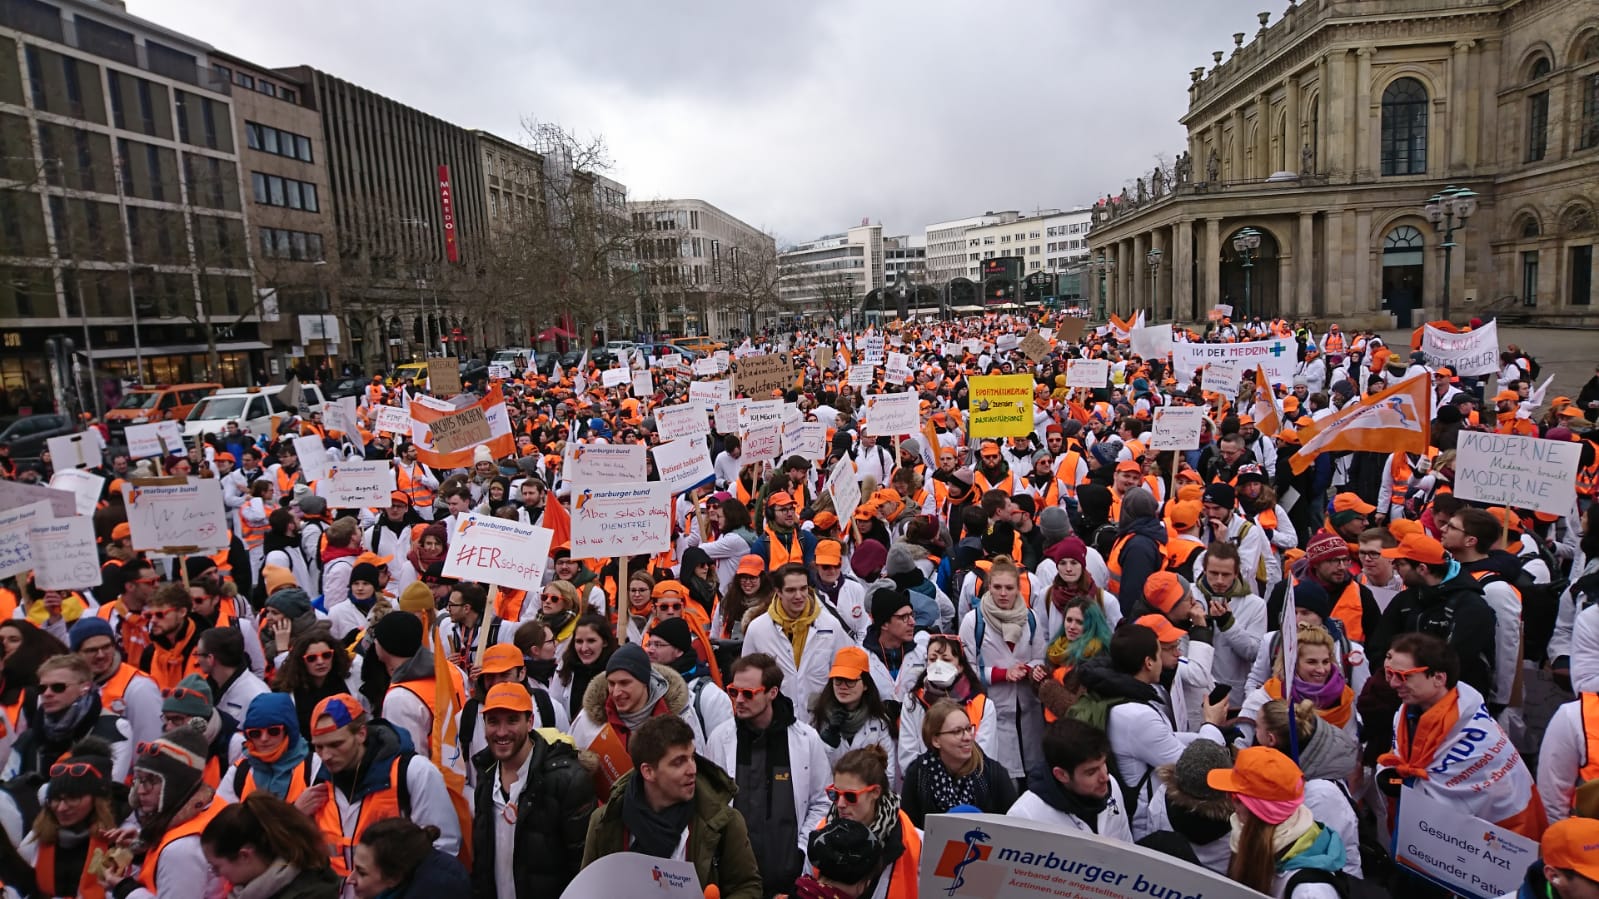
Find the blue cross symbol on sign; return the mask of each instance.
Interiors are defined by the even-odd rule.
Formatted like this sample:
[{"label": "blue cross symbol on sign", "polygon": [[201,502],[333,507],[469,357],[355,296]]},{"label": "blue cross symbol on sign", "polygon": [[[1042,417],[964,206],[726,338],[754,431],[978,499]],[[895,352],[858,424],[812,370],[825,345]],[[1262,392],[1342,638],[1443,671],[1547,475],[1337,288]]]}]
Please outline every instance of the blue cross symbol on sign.
[{"label": "blue cross symbol on sign", "polygon": [[1280,342],[1273,344],[1270,351],[1274,357],[1280,358],[1280,357],[1285,351],[1285,346]]}]

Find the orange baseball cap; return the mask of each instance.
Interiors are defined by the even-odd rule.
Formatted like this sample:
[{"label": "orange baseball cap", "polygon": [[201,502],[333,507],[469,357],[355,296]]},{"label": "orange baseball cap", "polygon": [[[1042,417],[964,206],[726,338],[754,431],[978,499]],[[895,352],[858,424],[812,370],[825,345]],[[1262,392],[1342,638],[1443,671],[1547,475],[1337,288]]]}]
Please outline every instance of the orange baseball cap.
[{"label": "orange baseball cap", "polygon": [[1423,534],[1409,534],[1402,539],[1398,547],[1383,550],[1382,557],[1392,559],[1403,559],[1409,561],[1428,564],[1443,564],[1448,558],[1440,541]]},{"label": "orange baseball cap", "polygon": [[1396,539],[1403,541],[1408,535],[1425,535],[1425,529],[1419,522],[1412,519],[1397,519],[1390,522],[1388,530]]},{"label": "orange baseball cap", "polygon": [[666,579],[655,584],[651,593],[652,599],[673,598],[687,599],[689,594],[687,587],[679,581],[674,579]]},{"label": "orange baseball cap", "polygon": [[1520,396],[1515,391],[1506,389],[1499,392],[1494,398],[1494,403],[1503,402],[1519,402]]},{"label": "orange baseball cap", "polygon": [[1286,428],[1278,431],[1277,438],[1284,443],[1292,445],[1301,445],[1301,439],[1296,429]]},{"label": "orange baseball cap", "polygon": [[1185,635],[1183,631],[1173,625],[1164,615],[1152,614],[1143,616],[1136,620],[1135,624],[1148,628],[1153,631],[1160,643],[1173,643],[1181,641]]},{"label": "orange baseball cap", "polygon": [[1599,880],[1599,819],[1571,817],[1550,825],[1543,835],[1541,842],[1541,852],[1544,863],[1558,869],[1571,870],[1591,880]]},{"label": "orange baseball cap", "polygon": [[[1202,511],[1202,503],[1191,501],[1180,501],[1170,505],[1169,510],[1171,522],[1175,527],[1184,530],[1194,527],[1199,521]],[[1148,590],[1146,581],[1146,596]]]},{"label": "orange baseball cap", "polygon": [[1301,770],[1288,756],[1273,748],[1261,746],[1252,746],[1239,751],[1232,767],[1211,769],[1206,776],[1207,784],[1214,789],[1268,802],[1290,802],[1304,799],[1304,779]]},{"label": "orange baseball cap", "polygon": [[525,685],[514,683],[501,683],[490,688],[482,706],[483,712],[502,711],[529,714],[533,711],[531,694]]},{"label": "orange baseball cap", "polygon": [[766,502],[769,508],[786,507],[791,507],[795,504],[791,495],[785,491],[776,491],[769,496]]},{"label": "orange baseball cap", "polygon": [[1506,507],[1491,507],[1486,510],[1511,533],[1520,534],[1523,530],[1523,525],[1520,516]]},{"label": "orange baseball cap", "polygon": [[1241,414],[1236,417],[1238,422],[1241,427],[1255,424],[1253,417],[1248,414]]},{"label": "orange baseball cap", "polygon": [[1142,474],[1143,468],[1139,463],[1133,460],[1125,460],[1118,463],[1115,469],[1116,472],[1128,471],[1133,473]]},{"label": "orange baseball cap", "polygon": [[131,538],[131,528],[128,523],[124,522],[116,525],[112,528],[111,539],[117,541]]},{"label": "orange baseball cap", "polygon": [[855,680],[861,678],[870,670],[869,658],[865,649],[855,646],[847,646],[838,650],[834,657],[828,678],[842,678],[850,680]]},{"label": "orange baseball cap", "polygon": [[355,564],[371,564],[380,568],[388,565],[393,559],[394,555],[380,556],[369,550],[357,557]]},{"label": "orange baseball cap", "polygon": [[511,644],[496,644],[487,648],[483,654],[481,664],[482,674],[501,674],[525,665],[521,651]]},{"label": "orange baseball cap", "polygon": [[838,517],[833,513],[829,511],[823,511],[815,514],[812,520],[815,528],[822,530],[830,529],[838,524]]},{"label": "orange baseball cap", "polygon": [[814,563],[819,566],[840,566],[842,562],[842,545],[836,540],[822,540],[817,543],[814,553]]},{"label": "orange baseball cap", "polygon": [[1333,507],[1335,513],[1350,511],[1356,511],[1364,516],[1376,511],[1376,507],[1362,500],[1359,495],[1351,492],[1346,492],[1335,495]]},{"label": "orange baseball cap", "polygon": [[1174,573],[1167,571],[1158,571],[1148,576],[1144,583],[1143,590],[1145,599],[1162,612],[1170,612],[1187,593],[1182,582]]},{"label": "orange baseball cap", "polygon": [[758,576],[767,570],[766,562],[759,555],[749,554],[742,557],[737,569],[737,575]]}]

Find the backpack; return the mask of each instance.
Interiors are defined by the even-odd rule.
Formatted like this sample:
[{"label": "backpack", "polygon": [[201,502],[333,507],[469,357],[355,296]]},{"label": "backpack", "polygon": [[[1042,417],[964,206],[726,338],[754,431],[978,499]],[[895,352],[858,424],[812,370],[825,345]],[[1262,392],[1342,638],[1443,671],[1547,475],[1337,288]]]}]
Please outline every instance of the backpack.
[{"label": "backpack", "polygon": [[1549,545],[1535,534],[1528,534],[1536,545],[1535,552],[1518,554],[1518,560],[1524,561],[1536,558],[1544,562],[1550,573],[1550,583],[1533,583],[1533,576],[1522,567],[1511,582],[1521,595],[1524,627],[1524,642],[1526,659],[1540,663],[1546,659],[1548,643],[1556,624],[1560,600],[1569,583]]},{"label": "backpack", "polygon": [[1523,353],[1520,358],[1525,359],[1526,365],[1523,370],[1527,375],[1530,380],[1535,380],[1541,375],[1541,365],[1531,354]]},{"label": "backpack", "polygon": [[1307,884],[1328,884],[1334,888],[1340,899],[1350,899],[1350,885],[1347,873],[1341,870],[1335,871],[1327,871],[1319,869],[1306,868],[1297,870],[1287,881],[1281,894],[1284,899],[1292,899],[1294,891],[1297,887]]},{"label": "backpack", "polygon": [[1093,534],[1090,545],[1098,551],[1102,557],[1108,560],[1118,534],[1118,525],[1107,523],[1098,528]]}]

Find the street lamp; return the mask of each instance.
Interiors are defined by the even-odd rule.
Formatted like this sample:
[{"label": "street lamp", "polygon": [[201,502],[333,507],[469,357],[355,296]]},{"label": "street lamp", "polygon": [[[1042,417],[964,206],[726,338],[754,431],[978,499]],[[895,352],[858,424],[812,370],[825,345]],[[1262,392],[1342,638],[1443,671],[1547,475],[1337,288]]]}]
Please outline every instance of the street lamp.
[{"label": "street lamp", "polygon": [[1099,289],[1098,320],[1107,321],[1107,288],[1106,284],[1108,273],[1115,270],[1115,261],[1102,252],[1088,264],[1091,269],[1099,273]]},{"label": "street lamp", "polygon": [[1255,255],[1261,245],[1261,234],[1255,229],[1247,226],[1235,234],[1232,241],[1234,249],[1240,258],[1240,263],[1244,271],[1245,279],[1243,313],[1241,321],[1249,321],[1252,314],[1251,297],[1251,278]]},{"label": "street lamp", "polygon": [[1453,237],[1456,228],[1464,228],[1467,220],[1476,209],[1478,195],[1469,189],[1450,185],[1430,198],[1423,208],[1426,216],[1443,238],[1441,244],[1444,254],[1442,309],[1442,319],[1449,320],[1451,295],[1450,285],[1452,254],[1455,244]]},{"label": "street lamp", "polygon": [[1158,318],[1158,273],[1162,256],[1162,249],[1152,247],[1146,254],[1146,260],[1150,270],[1151,286],[1151,315]]}]

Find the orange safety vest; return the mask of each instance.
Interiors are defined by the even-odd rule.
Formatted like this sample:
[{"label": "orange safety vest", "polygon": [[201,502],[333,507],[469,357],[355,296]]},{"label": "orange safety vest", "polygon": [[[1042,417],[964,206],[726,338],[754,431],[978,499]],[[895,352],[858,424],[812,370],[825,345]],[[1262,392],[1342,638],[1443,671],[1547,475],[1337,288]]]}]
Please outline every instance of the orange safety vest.
[{"label": "orange safety vest", "polygon": [[303,477],[303,470],[298,468],[290,473],[286,480],[284,471],[280,464],[276,473],[276,484],[279,497],[291,495],[293,488]]},{"label": "orange safety vest", "polygon": [[1580,721],[1585,739],[1582,764],[1578,772],[1577,786],[1599,780],[1599,693],[1583,693],[1581,697]]},{"label": "orange safety vest", "polygon": [[408,470],[403,465],[395,467],[398,491],[404,493],[410,498],[413,508],[422,509],[429,508],[434,504],[435,498],[434,491],[426,486],[420,478],[421,463],[417,463]]},{"label": "orange safety vest", "polygon": [[790,561],[803,564],[803,547],[798,535],[798,528],[793,531],[790,544],[785,545],[771,527],[767,526],[764,530],[768,539],[767,544],[769,558],[768,563],[768,571],[774,571]]},{"label": "orange safety vest", "polygon": [[[199,836],[210,822],[228,804],[214,797],[211,804],[194,817],[180,825],[169,829],[161,838],[154,850],[145,856],[146,863],[140,875],[140,882],[152,893],[157,893],[157,870],[161,855],[170,844],[179,839],[190,836]],[[329,807],[334,804],[330,801],[323,808]]]},{"label": "orange safety vest", "polygon": [[15,593],[9,589],[0,587],[0,619],[9,619],[13,617],[19,605],[17,597]]},{"label": "orange safety vest", "polygon": [[1121,596],[1121,584],[1122,566],[1120,560],[1121,553],[1125,545],[1134,535],[1130,533],[1116,539],[1106,564],[1110,575],[1106,590],[1113,595],[1119,597]]},{"label": "orange safety vest", "polygon": [[242,507],[236,512],[238,523],[238,534],[246,549],[253,550],[261,548],[264,542],[264,538],[270,529],[270,525],[251,526],[245,518]]},{"label": "orange safety vest", "polygon": [[1576,478],[1576,492],[1580,495],[1592,498],[1599,494],[1599,457],[1593,464],[1579,469]]},{"label": "orange safety vest", "polygon": [[124,662],[135,661],[141,658],[145,647],[150,644],[148,629],[145,623],[143,613],[129,610],[121,599],[102,605],[96,610],[96,615],[109,623],[115,613],[121,617],[114,627],[119,633]]},{"label": "orange safety vest", "polygon": [[[435,707],[437,698],[434,677],[427,677],[419,679],[391,685],[390,690],[403,689],[416,695],[427,707],[436,721],[440,710]],[[454,666],[448,666],[454,703],[457,710],[465,707],[467,696],[462,673]],[[415,747],[416,753],[431,758],[431,734],[428,745]]]},{"label": "orange safety vest", "polygon": [[[305,763],[295,766],[284,800],[292,803],[308,788],[307,773],[312,756],[308,755]],[[257,789],[247,757],[234,765],[233,771],[244,770],[243,780],[239,787],[237,798],[241,801]]]},{"label": "orange safety vest", "polygon": [[1057,481],[1066,487],[1065,495],[1075,497],[1075,491],[1080,482],[1076,480],[1079,467],[1083,460],[1082,455],[1075,450],[1069,450],[1063,454],[1056,467],[1055,475]]},{"label": "orange safety vest", "polygon": [[137,677],[149,677],[132,665],[123,661],[117,670],[99,689],[102,706],[116,715],[125,715],[126,706],[123,700],[128,687]]},{"label": "orange safety vest", "polygon": [[378,384],[369,384],[367,390],[369,405],[375,406],[383,404],[385,397],[385,392],[383,387]]},{"label": "orange safety vest", "polygon": [[973,474],[976,491],[981,494],[993,489],[1002,489],[1008,497],[1017,493],[1016,486],[1017,475],[1014,471],[1009,472],[1003,480],[991,483],[980,470],[974,470]]},{"label": "orange safety vest", "polygon": [[1362,605],[1359,582],[1352,577],[1334,604],[1332,616],[1343,624],[1346,634],[1351,641],[1364,643],[1365,639],[1362,622]]},{"label": "orange safety vest", "polygon": [[315,819],[327,842],[327,849],[334,872],[341,878],[348,877],[353,861],[354,846],[367,828],[377,821],[401,816],[409,811],[400,808],[398,782],[405,774],[406,755],[399,755],[392,760],[388,786],[381,790],[366,794],[360,801],[360,807],[354,831],[346,835],[335,796],[330,795],[317,814]]},{"label": "orange safety vest", "polygon": [[203,675],[198,666],[194,654],[190,651],[196,626],[193,620],[187,620],[184,632],[170,650],[153,642],[149,646],[151,653],[150,668],[145,673],[150,676],[163,691],[176,688],[183,678],[191,674]]},{"label": "orange safety vest", "polygon": [[[97,854],[109,851],[113,847],[101,836],[96,834],[91,837],[84,865],[78,883],[78,891],[74,895],[80,899],[105,899],[107,892],[96,876],[90,872],[88,861]],[[56,843],[39,843],[35,866],[37,886],[42,894],[49,896],[68,895],[67,891],[57,890],[55,881],[56,869],[55,859]]]}]

